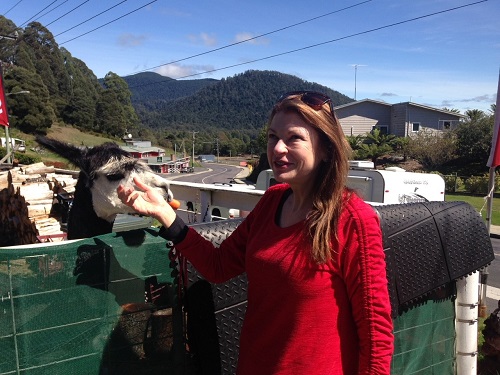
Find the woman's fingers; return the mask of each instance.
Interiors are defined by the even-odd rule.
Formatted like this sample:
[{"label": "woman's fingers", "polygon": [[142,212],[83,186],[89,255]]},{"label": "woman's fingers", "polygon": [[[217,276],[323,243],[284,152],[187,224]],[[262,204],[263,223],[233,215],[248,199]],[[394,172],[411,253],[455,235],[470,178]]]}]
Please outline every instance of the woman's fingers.
[{"label": "woman's fingers", "polygon": [[145,185],[138,177],[134,177],[133,180],[137,187],[142,191],[147,191],[149,188],[149,186]]}]

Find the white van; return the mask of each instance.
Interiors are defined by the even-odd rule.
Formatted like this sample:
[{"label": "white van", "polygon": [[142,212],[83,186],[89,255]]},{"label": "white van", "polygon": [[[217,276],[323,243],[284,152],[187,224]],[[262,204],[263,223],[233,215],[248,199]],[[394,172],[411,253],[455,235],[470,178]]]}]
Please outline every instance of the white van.
[{"label": "white van", "polygon": [[[25,140],[14,138],[9,138],[11,145],[12,150],[15,151],[24,153],[26,150]],[[1,147],[6,148],[7,142],[5,137],[1,137],[0,139],[1,145]]]}]

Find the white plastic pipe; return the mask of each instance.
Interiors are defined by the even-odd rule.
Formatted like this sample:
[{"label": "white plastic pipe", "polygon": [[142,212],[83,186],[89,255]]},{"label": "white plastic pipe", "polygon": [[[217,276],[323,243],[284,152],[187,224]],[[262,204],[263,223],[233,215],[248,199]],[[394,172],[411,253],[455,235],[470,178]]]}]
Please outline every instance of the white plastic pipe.
[{"label": "white plastic pipe", "polygon": [[477,354],[478,324],[479,283],[479,271],[456,282],[457,289],[456,310],[456,375],[477,375]]}]

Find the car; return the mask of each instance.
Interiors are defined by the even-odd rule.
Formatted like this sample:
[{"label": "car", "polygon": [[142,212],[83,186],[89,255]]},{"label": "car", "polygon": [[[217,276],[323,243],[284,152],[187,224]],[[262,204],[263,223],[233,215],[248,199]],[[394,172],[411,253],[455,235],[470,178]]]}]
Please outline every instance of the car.
[{"label": "car", "polygon": [[192,173],[194,172],[194,168],[192,167],[183,167],[185,168],[181,168],[180,171],[182,173]]}]

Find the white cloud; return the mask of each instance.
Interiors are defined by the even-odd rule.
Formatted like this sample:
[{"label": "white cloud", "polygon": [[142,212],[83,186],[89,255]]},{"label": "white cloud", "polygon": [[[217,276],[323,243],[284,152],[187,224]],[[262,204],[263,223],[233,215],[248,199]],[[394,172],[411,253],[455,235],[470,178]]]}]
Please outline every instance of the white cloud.
[{"label": "white cloud", "polygon": [[121,34],[118,39],[118,43],[120,46],[127,47],[136,47],[144,44],[144,43],[147,39],[148,38],[144,35],[135,35],[128,33],[124,33],[126,34]]},{"label": "white cloud", "polygon": [[211,73],[204,73],[209,72],[215,69],[214,66],[208,65],[189,65],[173,64],[169,64],[155,69],[155,72],[161,75],[175,79],[180,78],[186,78],[192,76],[196,78],[200,78],[204,74],[211,75]]},{"label": "white cloud", "polygon": [[[238,33],[235,37],[235,42],[244,42],[249,43],[255,45],[264,45],[269,44],[269,40],[266,38],[256,38],[255,37],[252,33],[246,32],[241,32],[243,33]],[[252,39],[252,38],[254,38],[256,39]]]},{"label": "white cloud", "polygon": [[476,97],[458,100],[460,102],[477,102],[490,103],[494,103],[496,99],[495,100],[495,95],[491,95],[485,94],[484,95],[476,96]]},{"label": "white cloud", "polygon": [[206,46],[213,46],[217,44],[217,40],[214,34],[202,33],[198,34],[200,35],[193,35],[195,34],[188,35],[188,38],[191,42],[196,43],[200,43]]}]

